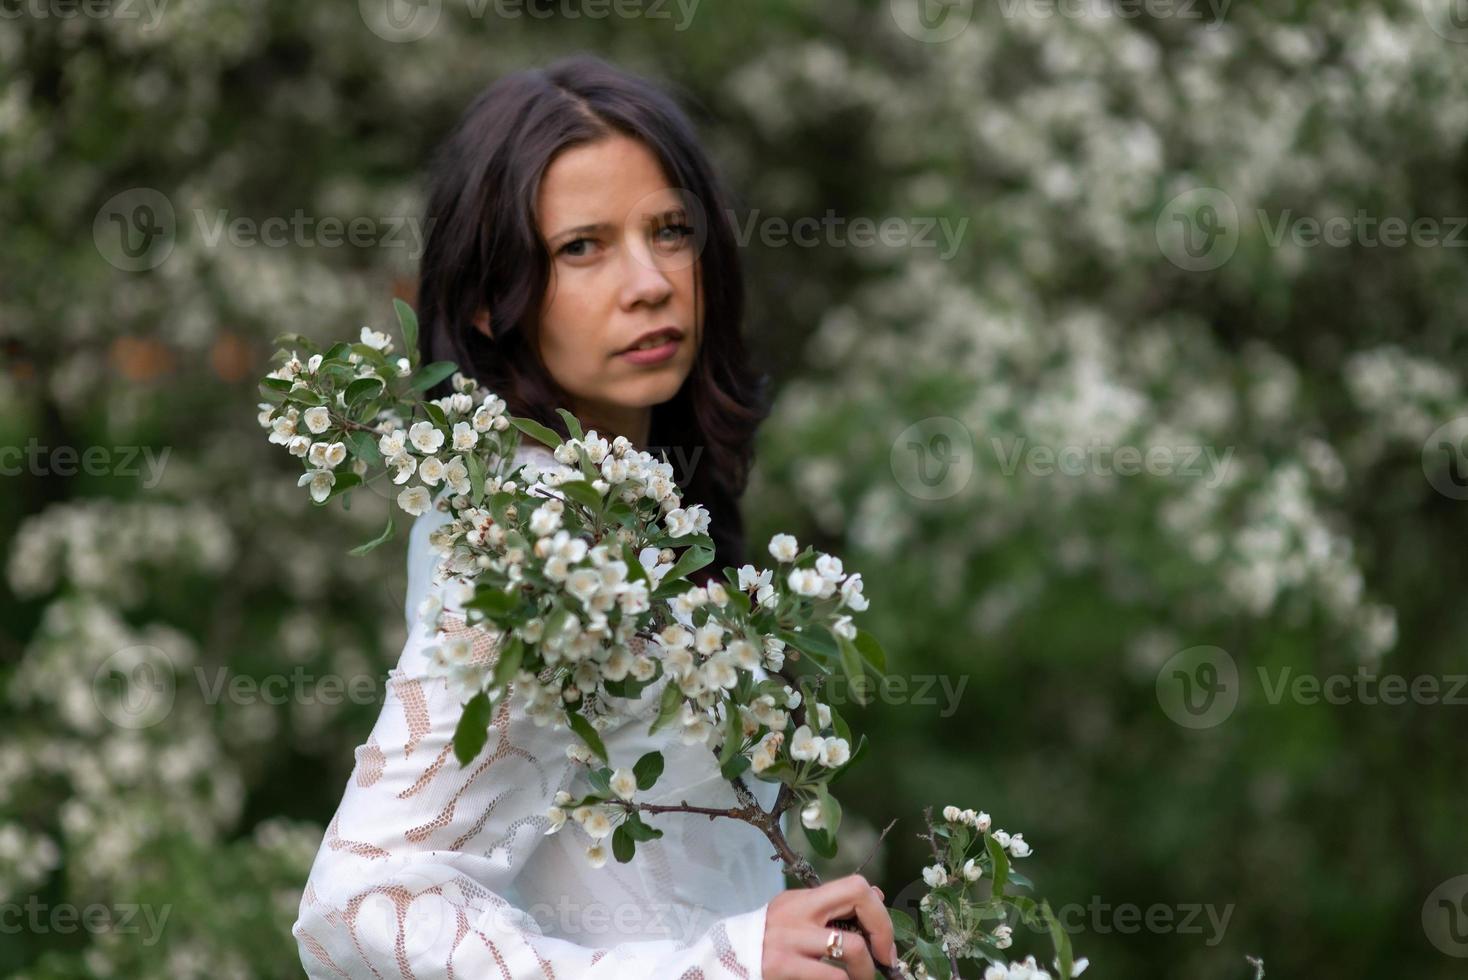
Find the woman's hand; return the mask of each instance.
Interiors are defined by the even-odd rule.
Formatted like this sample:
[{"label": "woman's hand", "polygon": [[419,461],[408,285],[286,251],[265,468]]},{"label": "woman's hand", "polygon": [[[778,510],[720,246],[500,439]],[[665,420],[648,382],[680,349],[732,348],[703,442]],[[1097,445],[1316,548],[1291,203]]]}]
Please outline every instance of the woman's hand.
[{"label": "woman's hand", "polygon": [[[882,902],[882,892],[857,873],[814,888],[787,890],[776,896],[767,906],[762,968],[766,980],[874,980],[873,956],[887,967],[895,960],[895,944],[891,921]],[[857,919],[865,933],[843,930],[841,966],[821,959],[827,955],[827,940],[833,927],[828,922],[853,916]]]}]

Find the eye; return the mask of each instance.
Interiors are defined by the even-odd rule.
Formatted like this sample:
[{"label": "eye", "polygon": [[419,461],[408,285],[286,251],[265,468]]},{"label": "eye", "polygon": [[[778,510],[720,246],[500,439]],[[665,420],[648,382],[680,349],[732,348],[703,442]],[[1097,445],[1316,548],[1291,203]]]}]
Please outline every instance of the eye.
[{"label": "eye", "polygon": [[660,222],[655,231],[658,244],[672,250],[676,250],[684,246],[695,235],[695,229],[684,223],[677,221]]},{"label": "eye", "polygon": [[558,255],[568,255],[572,257],[584,257],[586,253],[578,249],[582,246],[592,244],[593,240],[585,237],[581,237],[572,240],[566,243],[559,248],[557,252]]}]

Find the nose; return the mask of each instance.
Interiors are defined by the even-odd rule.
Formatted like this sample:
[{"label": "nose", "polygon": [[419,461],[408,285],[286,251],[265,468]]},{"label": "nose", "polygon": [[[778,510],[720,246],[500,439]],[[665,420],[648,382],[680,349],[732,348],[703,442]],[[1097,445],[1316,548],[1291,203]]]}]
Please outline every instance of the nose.
[{"label": "nose", "polygon": [[624,252],[622,304],[625,309],[631,309],[640,304],[655,308],[667,300],[675,290],[667,272],[660,265],[646,242],[634,240]]}]

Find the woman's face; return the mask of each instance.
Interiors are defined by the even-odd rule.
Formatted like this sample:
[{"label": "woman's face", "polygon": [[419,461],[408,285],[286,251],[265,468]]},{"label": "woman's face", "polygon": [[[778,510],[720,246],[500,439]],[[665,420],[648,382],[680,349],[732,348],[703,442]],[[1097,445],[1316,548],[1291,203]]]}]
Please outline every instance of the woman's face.
[{"label": "woman's face", "polygon": [[[653,154],[640,141],[618,135],[563,151],[546,169],[537,200],[537,220],[552,259],[539,333],[540,353],[553,378],[573,399],[569,407],[588,428],[624,435],[641,447],[646,444],[651,407],[674,397],[691,371],[702,336],[702,303],[695,296],[698,256],[687,213]],[[655,350],[627,353],[644,334],[669,330]]]}]

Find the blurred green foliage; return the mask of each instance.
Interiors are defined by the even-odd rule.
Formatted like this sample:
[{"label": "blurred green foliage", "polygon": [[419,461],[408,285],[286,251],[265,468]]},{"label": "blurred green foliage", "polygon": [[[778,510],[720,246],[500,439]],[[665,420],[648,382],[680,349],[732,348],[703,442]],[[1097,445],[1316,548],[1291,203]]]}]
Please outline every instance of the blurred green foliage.
[{"label": "blurred green foliage", "polygon": [[[383,5],[250,2],[114,6],[94,17],[42,3],[0,25],[0,445],[46,450],[4,480],[8,592],[0,596],[0,901],[172,908],[159,933],[27,927],[0,942],[0,973],[31,976],[298,976],[291,924],[309,862],[376,711],[372,696],[324,704],[321,677],[355,678],[377,693],[402,644],[402,545],[352,560],[345,551],[378,529],[387,501],[365,497],[324,526],[256,425],[254,383],[280,331],[335,337],[361,323],[391,324],[390,296],[411,291],[425,158],[474,94],[501,73],[584,49],[678,85],[736,194],[752,305],[749,339],[780,388],[745,509],[756,557],[776,530],[842,555],[874,600],[863,624],[882,637],[909,695],[883,697],[856,722],[878,737],[861,773],[843,782],[851,856],[900,817],[868,872],[899,902],[927,856],[915,833],[922,804],[983,807],[1034,844],[1027,870],[1081,931],[1073,940],[1098,977],[1246,978],[1254,954],[1273,976],[1459,976],[1434,890],[1467,872],[1464,705],[1270,698],[1278,673],[1443,678],[1463,674],[1458,485],[1464,397],[1468,175],[1468,37],[1435,2],[1173,4],[1143,16],[1100,16],[1126,5],[1008,1],[947,12],[971,20],[950,40],[925,39],[905,1],[712,0],[638,17],[569,17],[581,4],[527,2],[545,19],[447,0],[419,40],[384,29]],[[1207,728],[1186,728],[1166,709],[1171,657],[1196,646],[1220,647],[1238,670],[1238,706]],[[1026,449],[1211,450],[1217,466],[1120,475],[1093,461],[1067,475]],[[120,725],[93,684],[115,667],[167,678],[171,709],[150,724]],[[299,678],[285,702],[209,693],[229,679]],[[276,247],[223,233],[299,216],[309,230]],[[368,243],[332,246],[322,220],[367,217]],[[921,480],[915,452],[969,471],[937,489]],[[71,476],[56,447],[106,448],[107,462]],[[857,244],[855,219],[895,220],[896,244]],[[1386,218],[1429,222],[1397,246],[1376,238]],[[119,236],[161,228],[172,228],[134,256]],[[1309,221],[1334,218],[1341,243],[1312,242]],[[802,246],[778,224],[801,219],[815,232]]]}]

